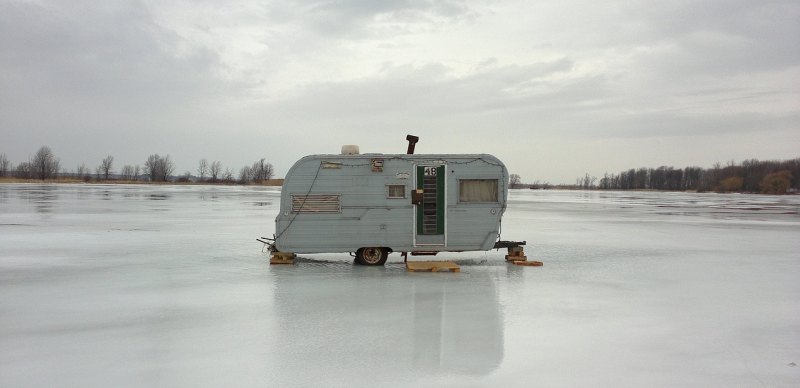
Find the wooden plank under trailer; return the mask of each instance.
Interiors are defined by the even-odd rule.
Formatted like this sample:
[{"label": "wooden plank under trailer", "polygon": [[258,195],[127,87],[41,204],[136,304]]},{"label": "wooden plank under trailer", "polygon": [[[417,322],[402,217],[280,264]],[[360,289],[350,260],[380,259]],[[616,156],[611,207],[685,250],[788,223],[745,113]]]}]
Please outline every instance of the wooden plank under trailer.
[{"label": "wooden plank under trailer", "polygon": [[509,262],[523,261],[527,261],[527,257],[524,253],[524,250],[522,246],[517,246],[513,247],[508,247],[508,253],[505,257],[505,260]]},{"label": "wooden plank under trailer", "polygon": [[526,266],[543,266],[543,263],[539,261],[528,261],[523,249],[524,241],[522,244],[514,245],[507,246],[508,253],[505,257],[506,261],[510,263],[515,265]]},{"label": "wooden plank under trailer", "polygon": [[511,263],[515,265],[526,266],[543,266],[543,263],[539,261],[526,261],[518,260],[516,261],[511,261]]},{"label": "wooden plank under trailer", "polygon": [[407,271],[412,272],[460,272],[460,267],[453,262],[447,261],[407,261],[406,264]]},{"label": "wooden plank under trailer", "polygon": [[276,264],[294,264],[294,260],[296,256],[294,253],[282,252],[275,252],[271,254],[270,263],[271,265]]}]

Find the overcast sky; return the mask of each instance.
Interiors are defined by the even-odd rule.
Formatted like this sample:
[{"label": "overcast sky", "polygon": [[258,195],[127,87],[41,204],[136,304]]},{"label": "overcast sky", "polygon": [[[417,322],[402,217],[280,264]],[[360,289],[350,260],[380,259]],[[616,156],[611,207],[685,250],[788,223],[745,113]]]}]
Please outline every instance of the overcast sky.
[{"label": "overcast sky", "polygon": [[404,153],[406,133],[420,136],[417,153],[492,153],[527,182],[572,183],[585,172],[595,175],[636,167],[685,166],[750,159],[786,159],[800,157],[800,4],[797,0],[657,1],[425,1],[409,0],[301,1],[0,1],[0,148],[15,164],[24,161],[42,145],[49,145],[68,171],[83,163],[94,169],[106,155],[114,155],[116,171],[125,164],[142,164],[150,153],[170,154],[177,164],[176,174],[196,170],[198,159],[218,160],[235,171],[263,156],[273,163],[280,177],[304,154],[339,153],[342,144],[359,144],[362,152]]}]

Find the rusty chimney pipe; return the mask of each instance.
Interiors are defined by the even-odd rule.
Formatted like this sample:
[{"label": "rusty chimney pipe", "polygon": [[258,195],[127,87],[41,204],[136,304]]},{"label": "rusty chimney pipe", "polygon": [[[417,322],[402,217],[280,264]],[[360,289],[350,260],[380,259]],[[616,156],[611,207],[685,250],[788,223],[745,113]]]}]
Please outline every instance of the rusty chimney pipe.
[{"label": "rusty chimney pipe", "polygon": [[406,140],[409,142],[407,150],[407,154],[412,155],[410,154],[414,154],[415,145],[418,141],[420,139],[416,136],[411,135],[407,135]]}]

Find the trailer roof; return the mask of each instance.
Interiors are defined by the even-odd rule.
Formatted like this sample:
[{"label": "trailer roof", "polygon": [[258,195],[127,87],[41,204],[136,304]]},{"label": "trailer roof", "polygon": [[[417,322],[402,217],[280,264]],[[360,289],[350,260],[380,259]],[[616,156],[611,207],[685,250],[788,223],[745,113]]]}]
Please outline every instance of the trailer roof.
[{"label": "trailer roof", "polygon": [[355,159],[362,158],[373,158],[378,157],[404,159],[480,159],[485,158],[499,161],[499,159],[493,155],[489,154],[395,154],[373,153],[362,153],[360,154],[349,155],[337,154],[315,154],[306,156],[302,159],[309,158],[351,158]]}]

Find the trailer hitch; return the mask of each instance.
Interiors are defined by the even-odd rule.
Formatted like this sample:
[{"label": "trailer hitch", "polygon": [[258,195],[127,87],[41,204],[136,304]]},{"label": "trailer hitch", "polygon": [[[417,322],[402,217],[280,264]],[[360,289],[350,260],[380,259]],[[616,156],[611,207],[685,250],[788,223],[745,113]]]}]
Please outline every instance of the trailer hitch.
[{"label": "trailer hitch", "polygon": [[277,248],[275,246],[275,238],[261,237],[256,239],[256,241],[260,242],[266,246],[264,247],[268,247],[269,252],[273,253],[277,252]]}]

